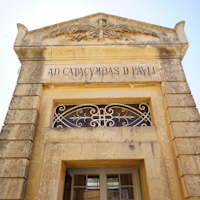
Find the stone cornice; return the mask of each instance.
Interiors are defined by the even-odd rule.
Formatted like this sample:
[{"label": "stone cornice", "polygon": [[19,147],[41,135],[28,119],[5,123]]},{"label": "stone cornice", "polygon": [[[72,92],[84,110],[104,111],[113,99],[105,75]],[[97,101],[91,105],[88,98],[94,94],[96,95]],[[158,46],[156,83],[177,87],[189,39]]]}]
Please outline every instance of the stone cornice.
[{"label": "stone cornice", "polygon": [[163,59],[161,58],[178,59],[183,59],[184,56],[188,47],[188,44],[179,44],[175,45],[135,45],[129,46],[125,45],[121,46],[120,45],[98,46],[56,46],[34,47],[13,47],[20,61],[27,60],[83,60],[81,59],[87,60],[96,59],[100,60],[111,59],[131,59],[144,58],[142,59],[149,58],[158,58]]}]

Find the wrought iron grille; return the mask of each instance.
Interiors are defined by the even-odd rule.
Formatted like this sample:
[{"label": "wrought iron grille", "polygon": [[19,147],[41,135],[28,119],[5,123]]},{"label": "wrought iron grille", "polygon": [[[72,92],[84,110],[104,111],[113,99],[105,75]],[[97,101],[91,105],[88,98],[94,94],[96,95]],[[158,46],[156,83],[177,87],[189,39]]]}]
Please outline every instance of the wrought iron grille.
[{"label": "wrought iron grille", "polygon": [[59,104],[55,106],[53,123],[52,127],[62,128],[67,127],[102,127],[125,126],[150,126],[152,125],[150,112],[150,108],[148,103],[133,104],[127,104],[111,103],[113,104],[101,105],[90,104],[74,105],[69,105]]}]

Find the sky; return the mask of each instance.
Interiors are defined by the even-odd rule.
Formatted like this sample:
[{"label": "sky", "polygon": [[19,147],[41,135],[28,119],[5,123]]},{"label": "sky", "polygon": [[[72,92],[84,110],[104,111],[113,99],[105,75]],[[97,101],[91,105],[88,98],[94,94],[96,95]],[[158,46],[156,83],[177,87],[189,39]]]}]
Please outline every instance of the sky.
[{"label": "sky", "polygon": [[17,23],[20,23],[26,26],[29,31],[51,25],[77,18],[96,13],[101,12],[135,20],[153,24],[170,28],[174,28],[177,23],[181,21],[186,21],[185,30],[189,43],[189,48],[182,62],[186,77],[197,106],[198,110],[200,109],[200,94],[199,90],[200,84],[200,66],[199,62],[200,52],[199,47],[200,49],[200,0],[119,0],[53,0],[0,0],[0,45],[1,43],[0,52],[0,127],[2,126],[17,82],[18,73],[20,68],[20,63],[13,49],[14,42],[17,35]]}]

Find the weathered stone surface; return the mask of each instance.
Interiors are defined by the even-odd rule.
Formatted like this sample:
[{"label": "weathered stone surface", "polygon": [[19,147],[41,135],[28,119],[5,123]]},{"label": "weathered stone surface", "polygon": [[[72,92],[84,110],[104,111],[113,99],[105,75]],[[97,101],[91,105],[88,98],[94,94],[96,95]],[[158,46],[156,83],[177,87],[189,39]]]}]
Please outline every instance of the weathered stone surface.
[{"label": "weathered stone surface", "polygon": [[31,158],[32,148],[32,142],[28,141],[0,141],[0,158],[26,158],[30,159]]},{"label": "weathered stone surface", "polygon": [[23,47],[19,48],[20,47],[15,47],[14,49],[18,55],[20,59],[28,58],[32,60],[46,60],[44,59],[48,60],[48,58],[51,58],[52,52],[52,51],[51,47],[37,47],[27,48]]},{"label": "weathered stone surface", "polygon": [[180,155],[178,158],[179,163],[181,171],[181,175],[193,175],[191,174],[195,175],[200,174],[200,155],[187,155],[189,156],[184,155]]},{"label": "weathered stone surface", "polygon": [[3,126],[0,135],[0,140],[29,140],[33,141],[33,140],[35,133],[35,126],[33,125],[5,125],[7,126]]},{"label": "weathered stone surface", "polygon": [[200,121],[200,116],[198,111],[197,108],[192,107],[188,108],[189,107],[185,108],[168,108],[169,120],[171,122],[178,122],[185,121],[185,122],[189,121],[193,122],[191,121]]},{"label": "weathered stone surface", "polygon": [[163,81],[186,81],[186,79],[181,63],[181,61],[179,60],[163,59],[161,62],[160,74],[162,78]]},{"label": "weathered stone surface", "polygon": [[24,199],[26,183],[25,179],[0,179],[0,199],[3,200],[20,200]]},{"label": "weathered stone surface", "polygon": [[177,156],[183,154],[183,155],[192,154],[200,154],[200,138],[175,138],[174,141],[174,145],[176,153]]},{"label": "weathered stone surface", "polygon": [[164,94],[170,94],[174,93],[177,94],[175,93],[181,94],[181,93],[185,94],[183,93],[189,94],[191,93],[190,89],[187,83],[188,82],[162,82],[161,84],[162,88],[161,86],[163,93]]},{"label": "weathered stone surface", "polygon": [[[36,84],[41,83],[47,84],[48,83],[74,83],[81,82],[79,83],[92,82],[142,82],[153,81],[157,82],[168,81],[185,81],[185,76],[181,64],[179,60],[165,59],[159,61],[159,71],[154,74],[151,69],[151,76],[147,74],[147,69],[148,63],[156,65],[158,64],[153,61],[146,61],[146,59],[141,60],[140,62],[136,61],[131,61],[130,62],[128,58],[127,61],[119,61],[120,67],[120,71],[122,71],[121,75],[117,73],[112,72],[112,74],[107,73],[104,75],[101,74],[104,72],[99,72],[99,75],[89,75],[89,67],[93,71],[97,63],[91,61],[86,65],[87,73],[82,75],[75,75],[75,72],[71,72],[74,74],[62,77],[56,76],[58,72],[52,72],[52,76],[45,77],[50,73],[49,71],[45,71],[45,63],[41,61],[23,61],[23,65],[22,65],[18,81],[18,85],[19,83],[23,84],[34,83]],[[126,64],[134,66],[140,64],[140,70],[133,73],[132,70],[132,66],[127,75],[122,66]],[[109,64],[110,65],[116,64],[115,59],[115,54],[113,57],[109,58],[106,64],[101,62],[101,69],[105,68],[108,72],[109,68]],[[71,61],[71,62],[63,62],[62,66],[69,66],[70,63],[74,66],[75,61]],[[62,73],[65,67],[58,70]],[[75,65],[76,67],[80,68],[80,65]],[[102,55],[101,59],[106,60]],[[67,70],[63,73],[66,74],[67,75]],[[91,53],[95,50],[91,49]],[[141,67],[143,67],[144,73],[141,68]],[[59,65],[56,66],[59,68]],[[122,49],[122,47],[119,48]]]},{"label": "weathered stone surface", "polygon": [[186,199],[188,197],[200,197],[200,176],[186,176],[182,177],[182,178],[185,183],[185,186],[187,190],[187,194],[185,191],[186,194],[185,195]]},{"label": "weathered stone surface", "polygon": [[193,95],[187,94],[167,94],[166,93],[165,98],[166,107],[195,107],[196,105],[192,96]]},{"label": "weathered stone surface", "polygon": [[41,175],[44,181],[46,181],[59,180],[59,176],[60,170],[61,165],[59,161],[45,161],[44,163],[43,161],[43,166],[42,175]]},{"label": "weathered stone surface", "polygon": [[159,179],[149,179],[149,182],[148,187],[150,192],[149,197],[150,195],[150,199],[160,200],[163,199],[161,200],[166,200],[170,199],[169,189],[166,182],[162,179],[158,178]]},{"label": "weathered stone surface", "polygon": [[38,189],[40,185],[40,181],[39,180],[37,181],[29,181],[29,178],[27,181],[26,193],[25,196],[25,200],[38,200]]},{"label": "weathered stone surface", "polygon": [[[148,199],[148,193],[151,200],[183,200],[180,179],[177,169],[177,160],[174,154],[173,143],[170,137],[170,128],[166,116],[166,111],[161,90],[160,83],[169,81],[171,85],[163,86],[165,91],[167,87],[170,94],[181,94],[178,99],[173,96],[167,96],[167,106],[184,107],[194,105],[190,97],[181,95],[190,93],[182,67],[181,61],[188,47],[187,40],[184,34],[183,22],[176,25],[175,30],[100,13],[94,15],[47,27],[33,31],[29,31],[22,25],[18,25],[19,32],[15,44],[15,50],[22,64],[18,82],[10,108],[15,110],[9,111],[5,123],[10,124],[36,124],[37,118],[36,113],[31,113],[29,109],[39,109],[34,102],[29,103],[24,100],[23,96],[33,96],[37,95],[41,97],[41,107],[38,119],[37,130],[33,148],[26,196],[26,200],[48,200],[63,199],[63,189],[66,167],[78,167],[141,166],[142,182],[144,186],[145,199]],[[70,104],[95,103],[101,104],[114,103],[133,103],[149,102],[151,108],[152,126],[146,127],[124,127],[78,128],[64,129],[51,128],[52,122],[54,105],[58,103]],[[30,148],[20,141],[1,141],[1,155],[8,160],[18,157],[20,159],[30,157],[31,149],[29,155],[25,154]],[[175,121],[194,121],[198,118],[191,108],[185,108],[184,112],[173,109],[170,117],[175,117]],[[176,156],[180,152],[196,153],[199,147],[191,148],[188,144],[197,146],[197,142],[192,141],[188,142],[176,141],[177,137],[174,142],[177,149],[177,143],[184,146],[176,150]],[[35,88],[38,84],[44,84],[42,96]],[[65,32],[69,27],[73,28],[74,26],[79,27],[69,34]],[[137,27],[136,31],[126,30],[127,27]],[[78,32],[80,25],[88,30]],[[9,138],[20,138],[18,130],[16,135]],[[104,31],[110,29],[112,37]],[[92,25],[97,32],[89,31]],[[136,191],[139,184],[133,186]],[[22,114],[19,109],[26,109]],[[4,131],[4,138],[8,137]],[[79,73],[80,68],[83,72]]]},{"label": "weathered stone surface", "polygon": [[42,84],[20,84],[16,85],[16,86],[13,96],[39,96],[41,97],[42,92],[42,88],[43,88]]},{"label": "weathered stone surface", "polygon": [[172,122],[171,125],[172,132],[173,134],[173,138],[176,137],[200,137],[200,122]]},{"label": "weathered stone surface", "polygon": [[14,124],[32,124],[36,125],[37,122],[38,112],[37,110],[9,110],[7,113],[4,123],[5,125]]},{"label": "weathered stone surface", "polygon": [[188,198],[190,199],[186,199],[189,200],[200,200],[200,198]]},{"label": "weathered stone surface", "polygon": [[19,109],[17,110],[25,109],[23,110],[30,109],[35,109],[39,111],[40,103],[40,98],[39,96],[36,96],[32,97],[13,97],[10,104],[9,109],[12,110],[16,110]]},{"label": "weathered stone surface", "polygon": [[106,127],[106,130],[103,126],[102,128],[98,127],[94,133],[94,128],[79,128],[78,132],[77,129],[61,129],[43,128],[42,132],[45,136],[46,140],[46,142],[60,142],[83,143],[110,142],[123,142],[142,141],[157,141],[157,134],[155,126],[148,126],[144,127]]},{"label": "weathered stone surface", "polygon": [[39,61],[34,61],[36,62],[30,61],[24,61],[21,68],[18,80],[18,84],[22,83],[26,84],[33,83],[41,83],[41,78],[43,74],[44,67],[44,63]]},{"label": "weathered stone surface", "polygon": [[29,165],[29,160],[27,159],[0,159],[0,177],[9,178],[15,177],[19,178],[27,178],[27,176]]},{"label": "weathered stone surface", "polygon": [[38,199],[39,200],[52,200],[56,199],[58,194],[57,195],[57,191],[59,186],[59,181],[52,180],[50,181],[41,181],[39,194]]},{"label": "weathered stone surface", "polygon": [[[160,146],[159,142],[137,142],[131,141],[133,142],[125,142],[117,143],[119,142],[111,143],[87,143],[81,144],[77,143],[47,143],[45,147],[45,152],[44,156],[45,160],[52,160],[56,161],[63,160],[69,160],[73,159],[78,160],[90,160],[95,157],[95,158],[100,160],[102,159],[106,159],[110,160],[115,159],[136,159],[149,158],[156,159],[161,157],[160,150]],[[94,162],[94,166],[94,167],[98,167],[95,164]]]}]

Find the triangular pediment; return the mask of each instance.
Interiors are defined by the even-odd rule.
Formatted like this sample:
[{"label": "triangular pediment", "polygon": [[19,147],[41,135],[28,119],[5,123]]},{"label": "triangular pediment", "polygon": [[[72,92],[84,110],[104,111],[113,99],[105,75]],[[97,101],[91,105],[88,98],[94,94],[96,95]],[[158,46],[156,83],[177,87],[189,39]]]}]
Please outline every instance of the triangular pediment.
[{"label": "triangular pediment", "polygon": [[95,14],[72,20],[50,26],[35,30],[29,32],[25,26],[18,24],[19,33],[16,39],[15,46],[35,46],[48,45],[52,46],[57,45],[91,45],[116,44],[120,45],[127,44],[129,45],[140,44],[181,43],[182,42],[180,38],[177,33],[177,29],[181,27],[182,31],[183,29],[184,23],[180,23],[180,25],[174,29],[167,28],[146,23],[128,19],[103,13]]}]

